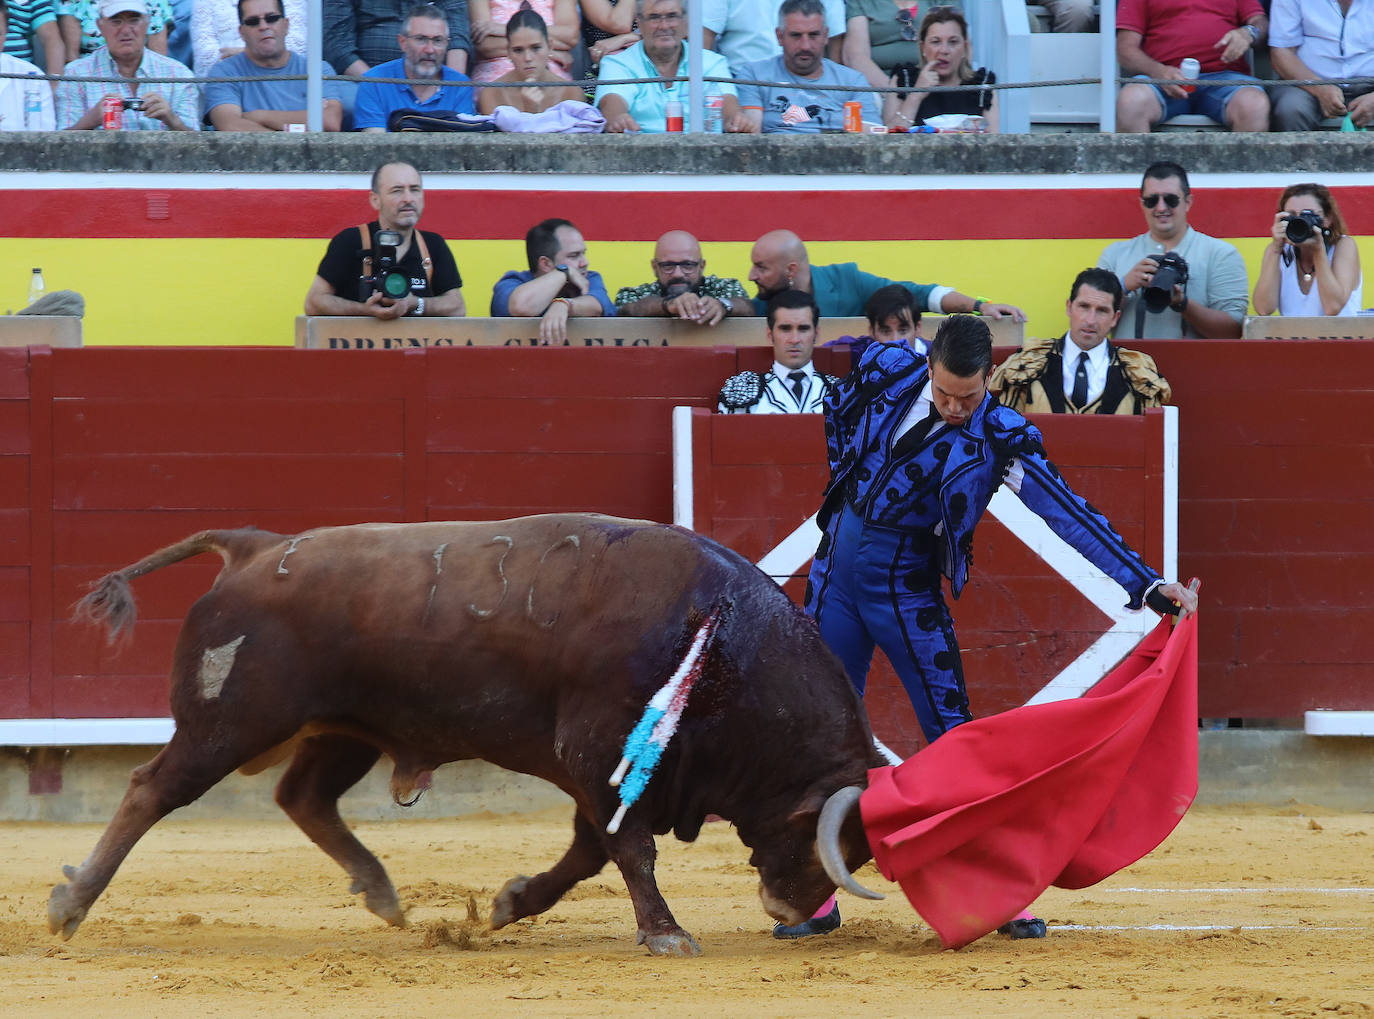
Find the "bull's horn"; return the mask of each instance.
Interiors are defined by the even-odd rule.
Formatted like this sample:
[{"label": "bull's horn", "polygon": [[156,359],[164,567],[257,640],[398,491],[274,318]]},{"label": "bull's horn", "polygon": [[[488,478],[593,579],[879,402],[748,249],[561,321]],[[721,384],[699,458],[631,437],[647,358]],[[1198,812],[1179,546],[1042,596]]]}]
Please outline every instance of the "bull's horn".
[{"label": "bull's horn", "polygon": [[817,849],[825,872],[837,886],[856,896],[873,900],[880,900],[886,897],[882,894],[872,891],[859,884],[847,868],[839,842],[839,833],[848,815],[858,804],[863,790],[855,785],[838,790],[828,798],[820,814],[817,832]]}]

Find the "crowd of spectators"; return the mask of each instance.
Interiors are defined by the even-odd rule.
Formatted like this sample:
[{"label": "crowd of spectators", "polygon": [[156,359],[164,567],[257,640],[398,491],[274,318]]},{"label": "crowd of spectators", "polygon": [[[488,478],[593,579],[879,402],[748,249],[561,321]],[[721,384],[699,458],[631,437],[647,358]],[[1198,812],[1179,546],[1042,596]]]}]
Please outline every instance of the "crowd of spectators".
[{"label": "crowd of spectators", "polygon": [[[688,26],[684,0],[323,0],[323,72],[362,80],[328,84],[325,130],[394,130],[399,110],[431,115],[425,128],[472,129],[465,117],[489,117],[500,130],[586,130],[593,120],[610,133],[671,131],[690,114],[686,83],[636,80],[686,76]],[[976,130],[998,130],[996,69],[977,65],[962,2],[882,0],[705,0],[702,10],[705,74],[708,78],[708,129],[739,133],[809,133],[844,130],[844,104],[859,102],[864,124],[901,132],[952,118]],[[122,128],[142,130],[282,130],[306,122],[303,87],[277,78],[304,74],[308,26],[304,0],[270,0],[271,11],[237,0],[3,0],[5,74],[60,73],[73,77],[125,77],[126,83],[53,82],[57,129],[103,128],[87,114],[107,95],[126,101]],[[1357,0],[1271,0],[1118,0],[1117,61],[1128,80],[1118,92],[1117,129],[1140,133],[1187,112],[1239,131],[1308,130],[1337,119],[1349,130],[1367,127],[1374,117],[1374,8]],[[1092,0],[1039,0],[1056,32],[1096,31]],[[564,103],[590,103],[601,119],[575,113],[513,128],[494,114],[498,106],[536,117]],[[261,77],[230,95],[209,79]],[[1322,84],[1284,85],[1260,80],[1256,59],[1282,81],[1323,80]],[[0,78],[0,105],[14,102],[15,78]],[[138,83],[139,78],[193,77],[203,84]],[[45,122],[31,110],[26,129],[44,129]]]}]

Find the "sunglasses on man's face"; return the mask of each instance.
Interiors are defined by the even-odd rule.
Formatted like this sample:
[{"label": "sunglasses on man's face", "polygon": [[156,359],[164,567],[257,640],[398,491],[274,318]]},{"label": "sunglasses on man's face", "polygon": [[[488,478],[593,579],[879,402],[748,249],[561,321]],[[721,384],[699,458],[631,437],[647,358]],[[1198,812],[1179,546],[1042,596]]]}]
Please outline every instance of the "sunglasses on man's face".
[{"label": "sunglasses on man's face", "polygon": [[247,27],[257,27],[263,22],[269,25],[274,24],[283,19],[284,15],[279,13],[271,13],[261,16],[254,15],[242,19],[241,24]]},{"label": "sunglasses on man's face", "polygon": [[1177,208],[1183,199],[1181,195],[1169,193],[1164,194],[1153,194],[1141,197],[1141,202],[1144,207],[1148,209],[1154,209],[1162,198],[1170,209]]}]

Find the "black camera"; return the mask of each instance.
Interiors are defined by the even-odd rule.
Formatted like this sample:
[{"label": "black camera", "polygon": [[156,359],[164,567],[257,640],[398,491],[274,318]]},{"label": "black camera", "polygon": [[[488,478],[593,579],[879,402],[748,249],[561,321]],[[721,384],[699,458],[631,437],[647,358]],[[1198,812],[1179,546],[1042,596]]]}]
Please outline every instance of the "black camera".
[{"label": "black camera", "polygon": [[1169,307],[1173,299],[1173,290],[1175,286],[1185,285],[1188,278],[1188,267],[1186,261],[1175,252],[1169,252],[1162,255],[1153,255],[1149,256],[1158,266],[1151,281],[1143,290],[1143,298],[1146,308],[1153,313],[1161,312]]},{"label": "black camera", "polygon": [[121,101],[122,109],[126,111],[132,110],[141,111],[145,109],[145,100],[140,97],[124,97]]},{"label": "black camera", "polygon": [[1301,245],[1317,235],[1324,235],[1327,231],[1323,229],[1321,213],[1311,210],[1304,210],[1288,217],[1285,226],[1285,233],[1289,242],[1294,245]]},{"label": "black camera", "polygon": [[384,297],[394,301],[404,298],[410,291],[410,277],[398,267],[397,250],[404,240],[399,232],[388,230],[379,230],[375,237],[373,248],[370,253],[371,261],[371,274],[360,277],[360,294],[364,302],[376,290]]}]

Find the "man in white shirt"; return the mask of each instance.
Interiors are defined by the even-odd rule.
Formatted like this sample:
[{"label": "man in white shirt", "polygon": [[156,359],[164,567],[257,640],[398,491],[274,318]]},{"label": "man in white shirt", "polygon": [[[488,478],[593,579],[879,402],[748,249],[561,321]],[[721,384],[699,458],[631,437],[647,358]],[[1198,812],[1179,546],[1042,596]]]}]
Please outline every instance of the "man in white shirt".
[{"label": "man in white shirt", "polygon": [[770,301],[766,312],[767,334],[774,351],[774,362],[767,372],[744,371],[725,381],[718,398],[718,412],[736,414],[823,413],[825,393],[839,380],[815,370],[812,360],[820,314],[813,295],[802,291],[788,290],[775,295]]},{"label": "man in white shirt", "polygon": [[1158,374],[1153,359],[1143,353],[1116,347],[1107,339],[1121,315],[1124,296],[1119,279],[1107,269],[1091,268],[1078,273],[1065,308],[1069,319],[1069,332],[1055,339],[1029,339],[994,372],[987,388],[1000,396],[1001,403],[1021,413],[1130,414],[1166,404],[1172,395],[1166,380]]},{"label": "man in white shirt", "polygon": [[[0,131],[50,131],[56,128],[53,94],[50,85],[40,77],[31,82],[20,78],[0,78]],[[0,74],[40,75],[44,73],[36,65],[8,54],[0,53]],[[8,25],[8,11],[5,0],[0,0],[0,40],[4,39]]]},{"label": "man in white shirt", "polygon": [[[782,52],[775,31],[778,25],[778,3],[774,0],[703,0],[702,10],[704,46],[722,54],[736,73],[746,64],[775,57]],[[823,0],[825,25],[829,37],[826,47],[827,56],[833,61],[840,61],[842,44],[847,25],[845,4],[840,0]]]},{"label": "man in white shirt", "polygon": [[1374,5],[1367,0],[1331,0],[1321,3],[1301,3],[1297,0],[1273,0],[1270,10],[1269,46],[1272,64],[1279,77],[1288,80],[1335,79],[1339,84],[1292,86],[1276,89],[1272,96],[1273,129],[1280,131],[1313,131],[1323,118],[1350,116],[1355,126],[1364,127],[1374,121],[1374,83],[1353,84],[1350,80],[1374,76]]}]

